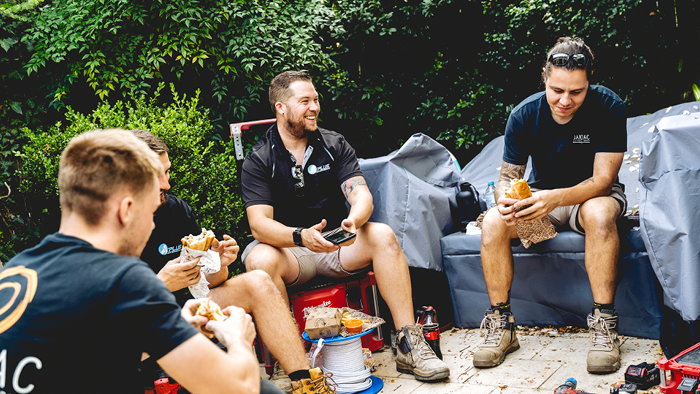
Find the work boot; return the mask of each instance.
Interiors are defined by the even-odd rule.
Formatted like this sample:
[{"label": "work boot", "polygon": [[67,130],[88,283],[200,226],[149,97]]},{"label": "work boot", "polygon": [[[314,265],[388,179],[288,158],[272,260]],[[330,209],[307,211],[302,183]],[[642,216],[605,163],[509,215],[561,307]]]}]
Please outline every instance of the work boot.
[{"label": "work boot", "polygon": [[501,314],[499,310],[493,310],[489,309],[486,312],[480,328],[486,330],[484,343],[474,352],[473,363],[474,367],[493,367],[501,364],[505,359],[505,355],[521,348],[515,332],[515,320],[513,315],[509,311]]},{"label": "work boot", "polygon": [[[291,382],[292,394],[320,394],[335,393],[335,389],[336,385],[332,378],[332,373],[323,373],[320,368],[314,368],[309,370],[310,378]],[[331,383],[329,385],[329,379]]]},{"label": "work boot", "polygon": [[617,371],[620,367],[620,343],[617,332],[619,316],[614,310],[593,308],[593,313],[588,315],[587,323],[588,322],[591,344],[587,358],[587,371],[593,373],[608,373]]},{"label": "work boot", "polygon": [[288,394],[292,392],[291,381],[285,370],[281,366],[277,360],[275,363],[272,376],[270,377],[270,381],[281,390]]},{"label": "work boot", "polygon": [[397,338],[397,353],[395,358],[397,371],[407,374],[413,374],[417,380],[430,382],[445,379],[450,375],[449,367],[441,360],[437,357],[432,349],[428,344],[423,336],[422,325],[417,324],[404,326],[399,332]]}]

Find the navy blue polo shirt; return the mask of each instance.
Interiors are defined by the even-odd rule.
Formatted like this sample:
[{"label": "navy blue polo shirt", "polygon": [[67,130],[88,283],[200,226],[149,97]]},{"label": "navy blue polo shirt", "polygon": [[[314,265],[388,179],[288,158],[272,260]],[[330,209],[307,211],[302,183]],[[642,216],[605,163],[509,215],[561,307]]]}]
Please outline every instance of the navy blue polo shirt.
[{"label": "navy blue polo shirt", "polygon": [[527,164],[528,156],[532,157],[532,169],[528,183],[531,187],[542,189],[551,189],[572,187],[591,177],[596,153],[601,152],[623,152],[627,151],[626,108],[622,99],[609,89],[598,85],[592,85],[587,92],[585,100],[569,122],[563,125],[556,123],[552,117],[545,92],[539,92],[523,100],[510,114],[506,127],[503,161],[511,164],[522,165]]},{"label": "navy blue polo shirt", "polygon": [[246,208],[255,205],[271,205],[274,210],[274,220],[291,227],[310,227],[326,219],[328,223],[325,229],[329,230],[338,227],[348,214],[345,197],[341,189],[341,183],[355,176],[362,176],[355,152],[341,134],[320,128],[309,134],[307,150],[311,154],[300,164],[303,177],[303,187],[299,187],[301,176],[294,177],[293,169],[297,165],[289,152],[284,146],[275,123],[250,151],[243,162],[241,177],[243,200]]}]

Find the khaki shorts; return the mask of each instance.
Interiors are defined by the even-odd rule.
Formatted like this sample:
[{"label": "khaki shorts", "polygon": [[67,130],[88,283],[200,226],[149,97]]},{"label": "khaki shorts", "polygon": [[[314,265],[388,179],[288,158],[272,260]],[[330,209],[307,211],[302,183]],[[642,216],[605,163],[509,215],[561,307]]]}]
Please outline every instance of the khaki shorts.
[{"label": "khaki shorts", "polygon": [[[299,264],[299,276],[292,282],[285,285],[289,287],[303,284],[318,275],[334,278],[340,278],[349,276],[364,271],[364,269],[353,272],[346,271],[340,264],[339,255],[340,250],[329,253],[316,253],[304,247],[292,247],[287,248],[296,258]],[[244,262],[251,250],[261,242],[254,240],[246,248],[241,256],[242,261]]]},{"label": "khaki shorts", "polygon": [[[581,203],[576,205],[558,207],[548,214],[548,217],[554,226],[561,228],[568,228],[580,234],[585,234],[584,230],[580,224],[578,215]],[[618,219],[624,216],[627,210],[627,202],[622,185],[616,183],[613,186],[609,196],[615,199],[620,205],[621,210]],[[532,188],[533,193],[542,189]]]}]

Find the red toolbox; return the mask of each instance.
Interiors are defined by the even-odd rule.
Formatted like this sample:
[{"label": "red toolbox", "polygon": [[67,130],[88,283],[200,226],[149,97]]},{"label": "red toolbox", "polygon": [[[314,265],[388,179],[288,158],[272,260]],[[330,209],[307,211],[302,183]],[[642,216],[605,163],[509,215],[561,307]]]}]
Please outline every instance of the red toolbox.
[{"label": "red toolbox", "polygon": [[700,380],[700,343],[683,351],[669,360],[664,357],[657,362],[661,373],[661,383],[659,387],[661,393],[679,394],[686,393],[696,394]]},{"label": "red toolbox", "polygon": [[[289,295],[293,314],[300,331],[300,336],[303,332],[305,327],[304,313],[305,309],[321,305],[329,307],[339,308],[346,307],[362,311],[370,316],[379,316],[378,295],[374,272],[369,271],[365,276],[359,279],[343,283],[331,284],[323,287],[300,291]],[[362,347],[375,351],[384,346],[380,327],[362,338]]]}]

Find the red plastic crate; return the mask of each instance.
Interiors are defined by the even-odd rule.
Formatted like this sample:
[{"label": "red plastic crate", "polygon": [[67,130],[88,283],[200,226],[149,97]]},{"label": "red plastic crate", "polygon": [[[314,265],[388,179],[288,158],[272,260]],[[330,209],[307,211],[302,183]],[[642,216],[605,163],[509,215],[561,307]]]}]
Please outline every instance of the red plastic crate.
[{"label": "red plastic crate", "polygon": [[[333,284],[325,287],[290,294],[290,301],[293,314],[300,331],[300,336],[305,329],[304,309],[321,305],[336,308],[349,307],[363,312],[372,316],[380,316],[375,306],[376,282],[374,272],[370,271],[363,278],[345,283]],[[373,351],[382,348],[384,344],[379,327],[369,334],[362,337],[362,346]]]},{"label": "red plastic crate", "polygon": [[680,394],[683,392],[676,389],[684,377],[686,377],[700,380],[700,343],[685,350],[669,360],[664,357],[659,360],[658,364],[661,374],[661,383],[659,387],[661,393]]}]

